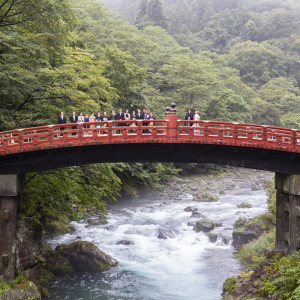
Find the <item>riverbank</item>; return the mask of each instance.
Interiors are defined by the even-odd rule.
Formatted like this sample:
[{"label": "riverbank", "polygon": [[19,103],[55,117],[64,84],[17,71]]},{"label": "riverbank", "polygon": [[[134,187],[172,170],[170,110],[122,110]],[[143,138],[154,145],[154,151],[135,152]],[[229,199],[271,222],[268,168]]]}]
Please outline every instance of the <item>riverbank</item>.
[{"label": "riverbank", "polygon": [[274,175],[273,173],[264,171],[241,168],[233,167],[224,167],[222,170],[208,175],[203,174],[188,176],[183,176],[182,178],[178,178],[165,184],[162,190],[155,191],[149,195],[151,195],[168,199],[173,199],[178,200],[187,195],[191,195],[196,198],[202,191],[203,193],[207,192],[217,196],[224,194],[228,191],[236,189],[243,189],[260,190],[264,189],[266,184]]}]

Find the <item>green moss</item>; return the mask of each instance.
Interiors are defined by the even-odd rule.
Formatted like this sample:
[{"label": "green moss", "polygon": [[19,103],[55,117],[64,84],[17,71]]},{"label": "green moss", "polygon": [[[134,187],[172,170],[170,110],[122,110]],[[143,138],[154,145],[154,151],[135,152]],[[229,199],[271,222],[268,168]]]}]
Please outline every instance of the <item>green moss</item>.
[{"label": "green moss", "polygon": [[70,222],[70,220],[58,220],[60,221],[55,220],[55,221],[48,222],[48,223],[44,225],[45,235],[48,238],[53,237],[59,235],[70,233],[76,231],[76,228],[68,222]]},{"label": "green moss", "polygon": [[231,277],[227,279],[226,280],[223,285],[223,292],[222,296],[223,295],[227,292],[231,293],[234,292],[237,287],[237,279],[235,277]]},{"label": "green moss", "polygon": [[239,217],[240,218],[236,220],[234,224],[234,228],[239,228],[245,226],[245,225],[247,221],[247,219]]},{"label": "green moss", "polygon": [[8,289],[16,289],[14,288],[22,289],[26,289],[31,283],[28,278],[28,274],[24,272],[23,272],[16,276],[16,277],[14,280],[6,282],[2,281],[0,281],[0,294],[2,294]]},{"label": "green moss", "polygon": [[54,274],[48,270],[47,270],[43,268],[41,272],[40,282],[41,284],[49,282],[50,280],[54,278]]}]

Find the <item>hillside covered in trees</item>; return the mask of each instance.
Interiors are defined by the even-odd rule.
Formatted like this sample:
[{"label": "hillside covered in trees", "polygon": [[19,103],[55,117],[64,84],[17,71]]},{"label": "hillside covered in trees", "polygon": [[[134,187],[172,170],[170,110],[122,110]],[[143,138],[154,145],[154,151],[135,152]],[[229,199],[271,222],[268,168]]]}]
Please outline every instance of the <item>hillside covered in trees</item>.
[{"label": "hillside covered in trees", "polygon": [[[41,1],[25,0],[17,1],[0,1],[0,131],[4,130],[56,123],[59,112],[64,109],[68,117],[72,110],[87,112],[109,110],[120,107],[131,110],[145,107],[158,117],[163,117],[165,108],[174,100],[177,104],[179,116],[183,117],[187,108],[200,109],[201,119],[207,119],[277,125],[300,128],[300,1],[246,1],[238,0],[218,1],[193,0],[175,1],[143,0],[139,1],[105,0],[106,5],[121,13],[126,21],[116,14],[109,11],[102,2],[91,0],[65,0]],[[72,202],[82,206],[97,204],[100,208],[105,209],[104,199],[113,198],[122,190],[133,192],[136,185],[157,187],[162,179],[166,180],[179,172],[174,166],[159,163],[146,165],[136,164],[113,164],[78,167],[28,175],[26,195],[28,205],[23,212],[38,219],[57,218],[56,210],[70,212]],[[36,186],[42,187],[37,192]]]}]

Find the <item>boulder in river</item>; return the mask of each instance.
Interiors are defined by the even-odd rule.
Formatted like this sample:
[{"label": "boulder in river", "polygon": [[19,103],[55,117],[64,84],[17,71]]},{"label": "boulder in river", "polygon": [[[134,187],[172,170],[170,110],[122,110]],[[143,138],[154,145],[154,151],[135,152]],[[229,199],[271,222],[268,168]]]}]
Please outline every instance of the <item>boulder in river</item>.
[{"label": "boulder in river", "polygon": [[87,227],[100,225],[104,225],[108,224],[108,222],[106,218],[91,218],[87,220],[88,225],[87,226]]},{"label": "boulder in river", "polygon": [[214,229],[215,227],[215,225],[213,221],[212,220],[203,218],[203,219],[198,220],[194,226],[193,229],[194,230],[197,232],[208,232]]},{"label": "boulder in river", "polygon": [[251,224],[251,225],[244,227],[239,228],[233,231],[233,246],[234,246],[238,249],[245,244],[246,244],[253,240],[258,238],[263,232],[263,229],[257,224]]},{"label": "boulder in river", "polygon": [[212,243],[215,243],[216,242],[218,238],[218,234],[214,232],[210,232],[208,235],[209,239]]},{"label": "boulder in river", "polygon": [[100,250],[97,246],[90,242],[79,241],[69,244],[64,244],[57,246],[55,250],[47,253],[46,259],[47,263],[46,268],[50,271],[55,274],[61,274],[77,272],[86,271],[101,271],[106,270],[116,265],[118,262],[114,259]]},{"label": "boulder in river", "polygon": [[200,213],[196,211],[193,211],[190,217],[195,218],[204,218],[204,216]]},{"label": "boulder in river", "polygon": [[206,191],[202,191],[195,193],[193,196],[193,201],[200,202],[217,202],[219,199],[220,198],[216,195],[214,195]]},{"label": "boulder in river", "polygon": [[187,212],[193,212],[198,210],[199,209],[195,206],[189,206],[185,208],[184,211]]},{"label": "boulder in river", "polygon": [[236,206],[239,208],[251,208],[252,206],[252,205],[246,202],[243,202],[239,204]]},{"label": "boulder in river", "polygon": [[174,238],[175,237],[172,231],[171,230],[167,230],[163,229],[159,228],[161,229],[158,229],[157,234],[157,238],[160,239]]},{"label": "boulder in river", "polygon": [[117,242],[116,245],[134,245],[134,242],[127,240],[121,240]]}]

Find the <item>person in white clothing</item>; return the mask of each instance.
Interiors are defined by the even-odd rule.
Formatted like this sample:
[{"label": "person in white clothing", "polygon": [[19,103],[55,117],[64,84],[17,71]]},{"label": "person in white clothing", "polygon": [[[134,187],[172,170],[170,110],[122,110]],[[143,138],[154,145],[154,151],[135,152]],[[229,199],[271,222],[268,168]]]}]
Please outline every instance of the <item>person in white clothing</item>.
[{"label": "person in white clothing", "polygon": [[[194,119],[195,121],[199,121],[200,119],[200,115],[198,110],[195,111]],[[200,135],[200,130],[196,130],[195,128],[194,133],[194,135]],[[199,123],[195,123],[194,122],[193,127],[200,127],[200,124]]]},{"label": "person in white clothing", "polygon": [[78,117],[78,123],[83,123],[84,121],[84,117],[82,112],[81,111]]}]

